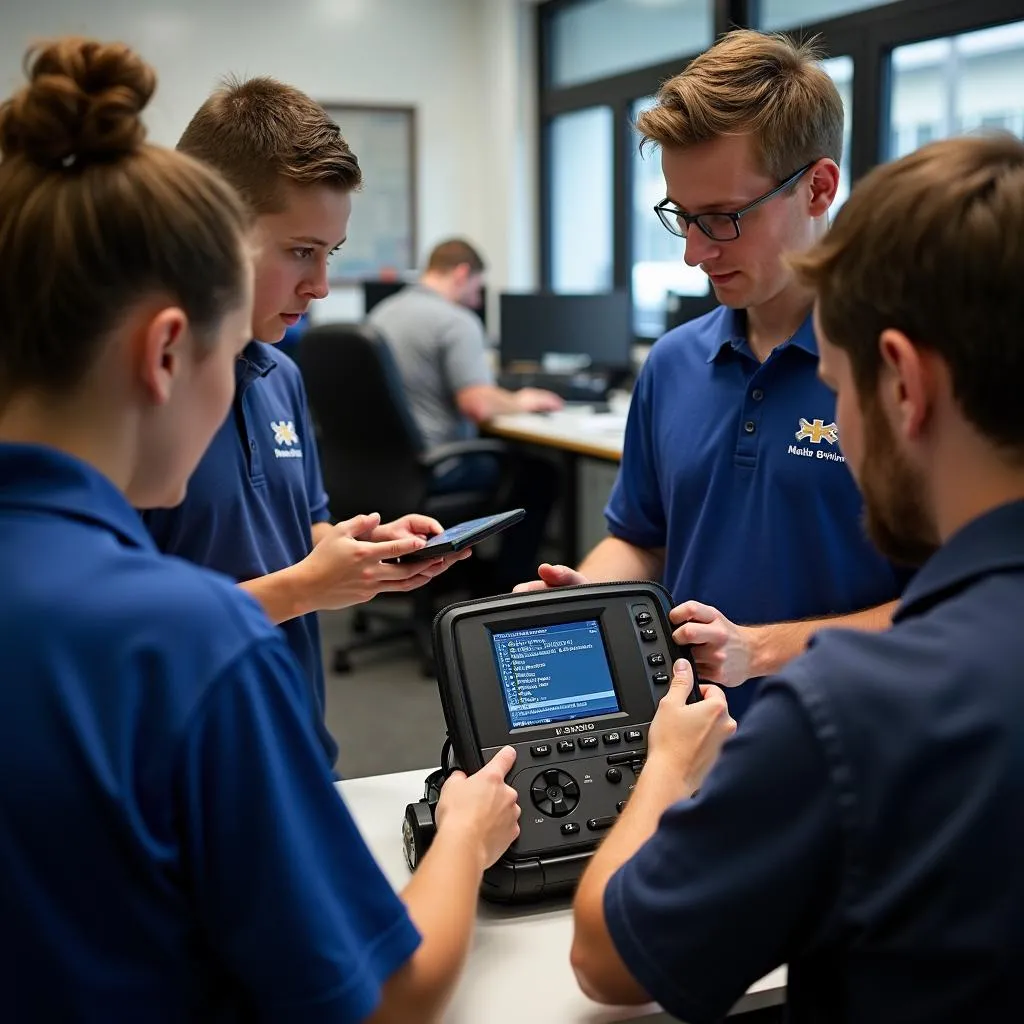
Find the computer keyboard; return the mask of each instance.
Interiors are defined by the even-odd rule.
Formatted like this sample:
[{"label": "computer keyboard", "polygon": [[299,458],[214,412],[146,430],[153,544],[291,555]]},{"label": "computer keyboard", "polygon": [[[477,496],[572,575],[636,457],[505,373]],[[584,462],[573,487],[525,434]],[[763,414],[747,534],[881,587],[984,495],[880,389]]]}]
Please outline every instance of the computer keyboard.
[{"label": "computer keyboard", "polygon": [[610,388],[610,380],[607,375],[594,373],[580,373],[562,374],[539,371],[503,371],[498,378],[498,384],[503,388],[514,391],[526,387],[540,388],[554,392],[568,402],[592,405],[597,402],[605,402]]}]

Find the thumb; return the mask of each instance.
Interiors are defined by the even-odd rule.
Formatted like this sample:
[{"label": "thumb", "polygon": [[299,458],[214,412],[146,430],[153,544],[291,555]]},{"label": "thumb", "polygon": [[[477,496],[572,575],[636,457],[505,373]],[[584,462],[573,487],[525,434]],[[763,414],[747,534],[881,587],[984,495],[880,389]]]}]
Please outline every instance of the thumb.
[{"label": "thumb", "polygon": [[491,770],[502,778],[511,770],[516,760],[516,750],[511,746],[505,746],[497,753],[485,767],[487,770]]},{"label": "thumb", "polygon": [[678,658],[673,665],[673,674],[670,686],[670,692],[674,691],[684,697],[689,695],[693,687],[694,680],[692,667],[686,658]]},{"label": "thumb", "polygon": [[578,575],[575,571],[568,567],[563,565],[554,565],[547,563],[542,563],[538,569],[538,574],[547,584],[555,586],[559,586],[574,582]]}]

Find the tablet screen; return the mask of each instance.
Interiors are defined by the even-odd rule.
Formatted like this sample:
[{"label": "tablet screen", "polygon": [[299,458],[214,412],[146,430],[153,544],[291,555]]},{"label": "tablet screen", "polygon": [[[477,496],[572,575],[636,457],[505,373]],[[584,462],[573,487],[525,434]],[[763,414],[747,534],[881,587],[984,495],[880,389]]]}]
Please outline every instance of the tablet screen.
[{"label": "tablet screen", "polygon": [[533,726],[618,712],[620,708],[613,682],[607,651],[598,621],[592,619],[504,632],[492,632],[491,639],[503,693],[507,717],[512,728]]}]

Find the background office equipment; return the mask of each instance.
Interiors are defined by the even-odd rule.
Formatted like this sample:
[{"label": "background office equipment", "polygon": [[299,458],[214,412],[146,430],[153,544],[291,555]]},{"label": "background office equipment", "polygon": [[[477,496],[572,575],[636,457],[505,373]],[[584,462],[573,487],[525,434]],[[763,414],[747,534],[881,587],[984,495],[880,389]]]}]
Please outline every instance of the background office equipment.
[{"label": "background office equipment", "polygon": [[581,295],[549,294],[502,294],[500,305],[500,353],[502,368],[499,384],[512,390],[527,386],[544,387],[569,400],[587,401],[600,400],[630,372],[633,337],[628,296],[623,290],[603,294]]},{"label": "background office equipment", "polygon": [[709,289],[708,293],[702,296],[684,295],[670,292],[666,295],[665,316],[665,332],[691,320],[698,318],[716,308],[719,304],[714,292]]},{"label": "background office equipment", "polygon": [[366,279],[361,282],[364,302],[364,315],[368,314],[377,305],[381,302],[404,289],[410,282],[404,279],[396,280],[388,280]]}]

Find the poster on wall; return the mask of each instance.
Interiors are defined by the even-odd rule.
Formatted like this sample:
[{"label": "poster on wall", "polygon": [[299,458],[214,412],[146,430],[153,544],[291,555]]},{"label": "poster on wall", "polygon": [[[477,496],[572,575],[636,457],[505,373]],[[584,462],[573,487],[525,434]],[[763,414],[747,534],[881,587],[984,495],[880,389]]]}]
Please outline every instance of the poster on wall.
[{"label": "poster on wall", "polygon": [[330,261],[330,279],[334,282],[374,279],[393,279],[414,269],[416,258],[416,152],[415,107],[385,106],[322,102],[323,107],[337,124],[359,161],[363,174],[363,186],[353,197],[353,209],[346,243]]}]

